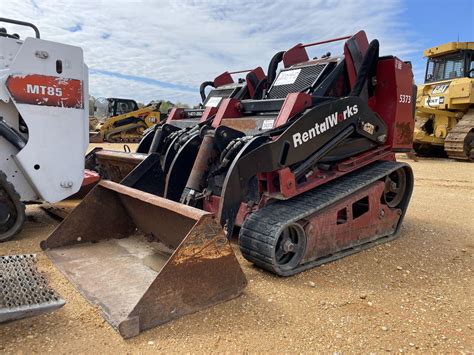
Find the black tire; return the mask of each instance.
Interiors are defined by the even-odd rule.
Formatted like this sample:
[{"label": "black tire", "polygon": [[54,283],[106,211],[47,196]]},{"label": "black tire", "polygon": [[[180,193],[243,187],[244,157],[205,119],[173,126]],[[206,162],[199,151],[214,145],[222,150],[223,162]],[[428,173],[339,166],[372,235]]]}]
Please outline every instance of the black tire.
[{"label": "black tire", "polygon": [[21,202],[20,197],[11,183],[7,181],[6,176],[3,172],[0,172],[0,242],[4,242],[10,240],[21,231],[26,218],[25,211],[25,205]]}]

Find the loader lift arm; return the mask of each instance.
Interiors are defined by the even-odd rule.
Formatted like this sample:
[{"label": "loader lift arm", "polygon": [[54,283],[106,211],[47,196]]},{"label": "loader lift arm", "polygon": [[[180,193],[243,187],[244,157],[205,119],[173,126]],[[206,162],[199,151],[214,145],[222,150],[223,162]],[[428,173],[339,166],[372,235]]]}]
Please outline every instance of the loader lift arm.
[{"label": "loader lift arm", "polygon": [[[225,181],[220,207],[220,221],[222,225],[227,225],[227,231],[230,235],[233,228],[233,224],[240,205],[248,194],[248,188],[250,179],[260,172],[269,172],[289,167],[296,172],[297,177],[301,177],[325,156],[336,148],[339,144],[352,135],[365,138],[361,143],[359,140],[360,152],[384,143],[387,136],[387,128],[384,122],[359,97],[347,97],[314,107],[295,120],[276,140],[270,140],[237,159],[230,169]],[[329,129],[322,130],[332,117],[338,117],[342,120]],[[252,139],[247,145],[254,144]],[[344,119],[344,116],[348,116],[350,111],[351,116]],[[261,140],[259,136],[253,139]],[[354,154],[353,148],[350,154]]]}]

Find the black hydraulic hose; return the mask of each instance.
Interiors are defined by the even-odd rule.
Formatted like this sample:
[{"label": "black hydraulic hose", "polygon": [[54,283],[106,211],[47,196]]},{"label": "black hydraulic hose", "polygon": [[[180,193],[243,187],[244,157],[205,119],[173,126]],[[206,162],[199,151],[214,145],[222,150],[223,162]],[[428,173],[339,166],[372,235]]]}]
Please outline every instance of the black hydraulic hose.
[{"label": "black hydraulic hose", "polygon": [[[350,94],[350,96],[360,96],[360,95],[369,76],[374,76],[376,73],[376,66],[378,61],[379,55],[379,43],[377,39],[371,41],[368,48],[357,76],[355,85]],[[371,85],[370,81],[368,85]]]},{"label": "black hydraulic hose", "polygon": [[202,99],[202,103],[204,103],[206,96],[205,91],[206,87],[210,86],[215,87],[213,81],[204,81],[200,86],[200,95]]},{"label": "black hydraulic hose", "polygon": [[39,40],[40,36],[40,33],[38,29],[34,24],[27,22],[10,19],[6,18],[0,17],[0,22],[10,23],[13,24],[22,26],[26,26],[32,28],[34,31],[37,39],[38,38]]},{"label": "black hydraulic hose", "polygon": [[286,51],[283,51],[276,53],[272,58],[269,64],[267,78],[267,86],[270,87],[276,77],[276,74],[279,63],[283,60],[283,56],[285,52]]},{"label": "black hydraulic hose", "polygon": [[23,149],[25,147],[27,140],[20,135],[20,134],[7,124],[4,120],[0,118],[0,136],[4,137],[10,143],[19,150]]}]

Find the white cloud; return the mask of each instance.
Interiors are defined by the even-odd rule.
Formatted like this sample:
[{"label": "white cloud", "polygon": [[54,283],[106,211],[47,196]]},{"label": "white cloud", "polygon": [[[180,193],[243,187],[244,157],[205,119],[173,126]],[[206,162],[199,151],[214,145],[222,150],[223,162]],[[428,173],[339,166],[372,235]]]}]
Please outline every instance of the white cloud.
[{"label": "white cloud", "polygon": [[[269,61],[275,52],[287,49],[299,42],[312,42],[354,33],[363,28],[370,38],[379,38],[382,54],[394,54],[405,60],[419,56],[419,45],[411,40],[414,36],[400,19],[403,6],[402,0],[375,0],[346,1],[327,0],[299,1],[271,0],[245,2],[236,0],[204,1],[142,0],[130,1],[120,0],[116,1],[30,0],[0,0],[2,16],[33,22],[37,25],[45,39],[81,46],[85,53],[85,60],[91,69],[149,78],[162,82],[196,88],[196,92],[183,91],[154,84],[147,84],[92,72],[90,80],[90,92],[97,96],[121,96],[135,98],[144,102],[162,98],[194,104],[199,101],[198,88],[202,81],[211,79],[223,71],[245,69],[260,65],[266,70]],[[343,43],[314,49],[310,54],[319,55],[329,50],[340,54]],[[81,27],[79,31],[72,32],[68,29]]]},{"label": "white cloud", "polygon": [[[89,79],[89,84],[90,88],[100,88],[100,95],[94,95],[97,97],[110,97],[133,98],[146,104],[155,98],[158,99],[172,98],[174,102],[186,102],[189,98],[189,92],[181,92],[158,87],[154,85],[146,84],[140,82],[125,80],[107,75],[97,74],[92,74]],[[197,102],[195,98],[192,102]],[[148,96],[147,93],[153,93]],[[93,94],[93,90],[89,90]],[[140,95],[135,94],[140,92]]]}]

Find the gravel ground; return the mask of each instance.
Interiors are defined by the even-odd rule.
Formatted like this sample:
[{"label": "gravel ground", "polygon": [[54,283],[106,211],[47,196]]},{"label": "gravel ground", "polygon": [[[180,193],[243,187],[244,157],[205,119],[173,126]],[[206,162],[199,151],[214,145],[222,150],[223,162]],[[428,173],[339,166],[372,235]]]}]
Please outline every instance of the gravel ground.
[{"label": "gravel ground", "polygon": [[0,244],[0,255],[37,252],[39,259],[39,268],[47,275],[51,284],[67,301],[66,306],[51,314],[6,324],[0,325],[0,352],[13,353],[51,352],[68,353],[96,353],[207,352],[211,351],[244,352],[308,352],[312,351],[389,352],[452,352],[469,353],[474,351],[474,318],[473,283],[474,221],[472,217],[474,201],[474,164],[443,160],[422,159],[417,162],[408,161],[413,167],[416,177],[414,194],[399,238],[391,242],[289,278],[280,278],[259,270],[238,256],[250,284],[239,298],[142,333],[133,339],[123,340],[102,318],[98,310],[87,303],[41,251],[38,245],[58,224],[35,205],[28,208],[29,219],[23,231],[16,240]]}]

